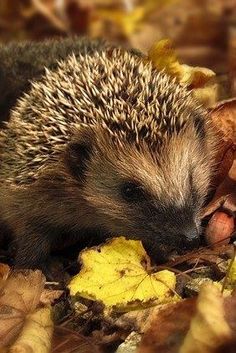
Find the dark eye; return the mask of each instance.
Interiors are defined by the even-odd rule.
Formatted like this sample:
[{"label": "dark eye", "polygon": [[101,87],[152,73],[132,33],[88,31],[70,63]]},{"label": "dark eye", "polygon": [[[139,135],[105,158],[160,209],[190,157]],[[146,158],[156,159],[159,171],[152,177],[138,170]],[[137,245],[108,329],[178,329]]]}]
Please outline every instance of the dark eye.
[{"label": "dark eye", "polygon": [[129,202],[133,202],[138,201],[143,198],[143,192],[141,186],[134,182],[126,182],[122,185],[121,190],[121,194],[123,198],[124,199]]}]

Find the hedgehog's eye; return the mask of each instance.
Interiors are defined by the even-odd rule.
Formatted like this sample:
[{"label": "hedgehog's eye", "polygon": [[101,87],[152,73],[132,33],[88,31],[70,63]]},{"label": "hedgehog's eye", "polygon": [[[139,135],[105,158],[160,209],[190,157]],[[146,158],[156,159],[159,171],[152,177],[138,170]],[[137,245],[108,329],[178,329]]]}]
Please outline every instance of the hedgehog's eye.
[{"label": "hedgehog's eye", "polygon": [[122,185],[121,190],[121,194],[124,200],[128,201],[129,202],[133,202],[141,200],[143,197],[143,191],[140,185],[134,182],[126,182]]}]

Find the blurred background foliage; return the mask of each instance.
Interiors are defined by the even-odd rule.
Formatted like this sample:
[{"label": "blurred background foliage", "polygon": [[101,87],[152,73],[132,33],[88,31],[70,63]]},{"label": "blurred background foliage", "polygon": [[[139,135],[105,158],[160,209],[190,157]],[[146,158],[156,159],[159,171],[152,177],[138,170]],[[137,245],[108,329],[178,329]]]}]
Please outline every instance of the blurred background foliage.
[{"label": "blurred background foliage", "polygon": [[0,41],[4,43],[14,40],[38,40],[60,36],[67,36],[71,34],[86,35],[90,37],[101,37],[113,42],[134,47],[146,52],[153,42],[165,38],[172,39],[180,59],[187,64],[208,67],[215,71],[220,81],[223,82],[229,97],[236,94],[236,0],[0,0]]}]

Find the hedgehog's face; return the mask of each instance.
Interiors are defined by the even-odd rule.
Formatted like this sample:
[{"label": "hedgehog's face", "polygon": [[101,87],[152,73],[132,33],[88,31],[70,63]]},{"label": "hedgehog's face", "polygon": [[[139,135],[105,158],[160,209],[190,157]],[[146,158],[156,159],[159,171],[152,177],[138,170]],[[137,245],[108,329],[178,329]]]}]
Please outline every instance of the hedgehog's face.
[{"label": "hedgehog's face", "polygon": [[168,140],[159,151],[155,153],[149,149],[147,145],[141,143],[139,148],[131,144],[117,146],[103,134],[97,141],[93,151],[87,151],[86,160],[82,172],[84,180],[83,196],[93,213],[92,226],[96,219],[97,227],[104,229],[112,236],[123,235],[129,238],[141,239],[146,247],[158,259],[164,258],[174,252],[181,252],[199,245],[199,212],[207,192],[210,175],[210,158],[208,154],[208,146],[204,139],[199,137],[194,128],[190,126],[183,133]]}]

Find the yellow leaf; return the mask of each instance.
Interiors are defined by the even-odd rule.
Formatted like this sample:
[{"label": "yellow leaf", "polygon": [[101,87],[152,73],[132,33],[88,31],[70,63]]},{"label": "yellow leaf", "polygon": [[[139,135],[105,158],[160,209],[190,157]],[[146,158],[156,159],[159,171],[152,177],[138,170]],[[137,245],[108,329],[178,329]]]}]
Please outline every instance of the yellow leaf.
[{"label": "yellow leaf", "polygon": [[236,258],[235,256],[230,260],[228,262],[228,268],[226,274],[224,278],[221,282],[224,289],[224,292],[228,292],[231,293],[236,287]]},{"label": "yellow leaf", "polygon": [[213,84],[206,84],[204,87],[200,88],[194,88],[192,92],[194,97],[203,104],[203,106],[207,107],[211,107],[218,101],[219,97],[219,85],[215,83],[211,83]]},{"label": "yellow leaf", "polygon": [[179,77],[181,70],[181,66],[178,61],[177,58],[176,54],[173,48],[171,40],[167,39],[164,39],[154,43],[148,52],[148,58],[153,64],[157,69],[161,70],[165,69],[166,72],[170,75],[174,77]]},{"label": "yellow leaf", "polygon": [[198,67],[192,67],[184,64],[180,64],[179,62],[171,40],[167,39],[163,39],[153,44],[148,53],[148,58],[153,64],[157,69],[162,70],[164,69],[169,75],[177,78],[178,82],[186,85],[192,88],[198,88],[206,86],[204,85],[216,74],[211,70],[206,68]]},{"label": "yellow leaf", "polygon": [[144,16],[145,10],[143,7],[139,6],[129,12],[125,12],[121,10],[112,10],[114,11],[104,9],[100,10],[98,10],[98,13],[100,17],[106,20],[110,20],[118,25],[121,29],[123,34],[129,37],[133,32],[135,32],[140,22],[143,18]]},{"label": "yellow leaf", "polygon": [[81,259],[83,266],[81,272],[70,281],[69,288],[72,295],[77,295],[94,300],[99,300],[109,307],[113,306],[122,310],[128,310],[132,308],[150,304],[152,302],[158,303],[173,300],[176,279],[175,274],[167,270],[163,270],[155,273],[151,273],[150,261],[140,241],[132,240],[127,240],[123,237],[119,237],[113,239],[99,248],[94,248],[83,251],[81,255]]},{"label": "yellow leaf", "polygon": [[180,79],[179,77],[180,83],[181,83],[185,84],[194,88],[198,88],[203,87],[211,78],[215,76],[215,73],[211,70],[207,68],[199,67],[193,67],[183,64],[181,65],[180,66]]},{"label": "yellow leaf", "polygon": [[232,263],[229,274],[229,281],[232,285],[236,285],[236,258],[234,258],[234,261]]},{"label": "yellow leaf", "polygon": [[97,14],[103,21],[107,20],[112,22],[119,26],[121,33],[128,37],[128,38],[140,28],[144,21],[147,21],[147,17],[154,12],[157,7],[160,9],[166,6],[170,5],[179,0],[145,0],[142,5],[135,5],[131,3],[125,6],[121,10],[118,6],[116,10],[116,8],[102,7],[95,10]]}]

